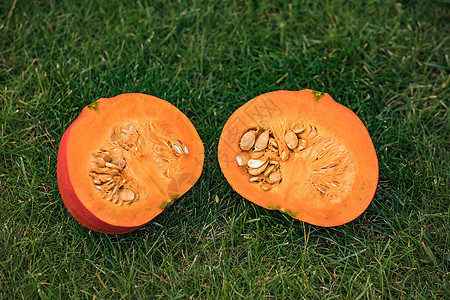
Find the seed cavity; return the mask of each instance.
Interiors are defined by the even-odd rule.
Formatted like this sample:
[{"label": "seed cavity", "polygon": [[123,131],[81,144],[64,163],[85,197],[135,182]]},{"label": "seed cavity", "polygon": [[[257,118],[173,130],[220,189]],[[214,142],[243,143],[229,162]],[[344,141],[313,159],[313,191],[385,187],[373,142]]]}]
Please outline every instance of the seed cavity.
[{"label": "seed cavity", "polygon": [[[121,151],[110,151],[115,154],[99,149],[93,155],[93,162],[94,166],[91,170],[89,174],[95,187],[100,193],[105,200],[121,206],[124,204],[129,205],[134,202],[137,198],[132,190],[137,185],[131,180],[126,180],[124,177],[123,171],[127,164],[125,158],[121,155]],[[131,193],[133,193],[133,197],[130,197]]]},{"label": "seed cavity", "polygon": [[333,197],[338,197],[338,192],[349,188],[351,182],[348,178],[352,176],[353,169],[350,156],[344,147],[332,141],[328,138],[321,136],[320,131],[315,124],[309,124],[300,120],[292,122],[269,123],[265,121],[258,124],[257,128],[248,129],[243,135],[239,143],[240,152],[236,156],[237,165],[249,176],[249,181],[258,186],[264,191],[270,191],[283,183],[283,164],[289,162],[291,158],[298,156],[302,159],[312,163],[312,169],[308,171],[307,182],[305,186],[322,199],[327,198],[336,201]]},{"label": "seed cavity", "polygon": [[109,137],[101,147],[92,154],[92,161],[89,176],[93,185],[104,200],[112,204],[125,207],[133,204],[141,198],[146,198],[145,187],[140,186],[133,177],[134,172],[129,172],[129,166],[127,160],[135,158],[148,153],[144,153],[146,146],[150,152],[150,159],[153,157],[157,169],[160,175],[170,179],[179,171],[180,165],[180,161],[184,156],[189,154],[189,149],[182,141],[174,138],[174,133],[163,129],[171,127],[166,124],[156,124],[163,121],[155,121],[144,124],[126,124],[112,128]]}]

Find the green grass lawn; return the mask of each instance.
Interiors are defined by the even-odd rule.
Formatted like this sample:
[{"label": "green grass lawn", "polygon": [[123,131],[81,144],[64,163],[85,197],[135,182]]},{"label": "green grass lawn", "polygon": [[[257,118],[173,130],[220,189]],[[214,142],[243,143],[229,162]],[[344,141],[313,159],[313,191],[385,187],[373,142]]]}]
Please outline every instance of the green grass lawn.
[{"label": "green grass lawn", "polygon": [[[450,5],[448,1],[228,1],[164,1],[153,3],[137,1],[60,1],[0,1],[0,299],[69,298],[106,299],[229,299],[366,299],[383,298],[446,299],[450,298],[449,277],[449,137]],[[277,211],[265,210],[242,198],[232,190],[221,173],[217,158],[217,146],[222,127],[233,111],[258,94],[281,89],[298,90],[305,88],[328,92],[336,101],[351,108],[363,121],[372,137],[379,158],[380,180],[374,200],[363,216],[343,226],[324,228],[303,223]],[[86,105],[101,97],[111,97],[124,92],[142,92],[170,101],[189,117],[196,127],[205,145],[205,165],[201,178],[192,189],[147,225],[129,234],[115,236],[92,232],[78,224],[65,208],[59,194],[56,178],[56,160],[59,141],[64,131]]]}]

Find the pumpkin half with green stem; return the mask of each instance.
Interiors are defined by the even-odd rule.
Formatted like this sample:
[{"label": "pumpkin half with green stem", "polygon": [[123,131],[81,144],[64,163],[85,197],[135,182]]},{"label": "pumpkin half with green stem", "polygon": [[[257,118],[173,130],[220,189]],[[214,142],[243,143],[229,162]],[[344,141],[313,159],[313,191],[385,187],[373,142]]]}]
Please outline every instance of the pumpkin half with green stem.
[{"label": "pumpkin half with green stem", "polygon": [[219,163],[224,176],[235,191],[252,202],[268,209],[276,209],[286,213],[295,218],[318,226],[335,226],[344,224],[356,218],[364,212],[373,199],[378,184],[378,160],[372,141],[366,128],[356,114],[344,106],[334,101],[330,95],[306,89],[299,91],[277,91],[263,94],[246,103],[232,114],[224,126],[218,146]]},{"label": "pumpkin half with green stem", "polygon": [[59,148],[57,164],[57,174],[59,190],[65,205],[72,216],[85,227],[98,232],[116,234],[130,232],[142,226],[161,213],[168,204],[188,191],[198,179],[202,171],[204,156],[203,144],[194,126],[184,114],[169,102],[145,94],[124,94],[111,98],[103,98],[84,108],[78,118],[71,124],[62,137]]}]

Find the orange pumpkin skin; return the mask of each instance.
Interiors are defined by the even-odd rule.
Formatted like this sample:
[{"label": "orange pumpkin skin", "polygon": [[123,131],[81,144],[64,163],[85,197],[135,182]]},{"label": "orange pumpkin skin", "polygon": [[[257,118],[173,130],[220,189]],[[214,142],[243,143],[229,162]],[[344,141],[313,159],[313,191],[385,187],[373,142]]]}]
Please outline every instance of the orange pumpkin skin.
[{"label": "orange pumpkin skin", "polygon": [[[60,193],[64,203],[70,214],[82,225],[94,231],[111,234],[120,234],[130,232],[140,227],[141,226],[126,227],[128,226],[115,226],[107,223],[99,219],[84,206],[78,197],[70,181],[67,160],[68,137],[70,134],[71,125],[64,134],[61,140],[58,154],[57,165],[57,177]],[[82,118],[82,115],[78,116]]]},{"label": "orange pumpkin skin", "polygon": [[[234,190],[243,197],[264,208],[280,210],[299,220],[312,224],[326,227],[342,225],[355,219],[365,211],[374,197],[378,181],[378,161],[372,141],[366,128],[359,118],[349,109],[333,100],[330,95],[306,89],[299,91],[277,91],[264,94],[249,101],[233,113],[225,124],[218,145],[219,164],[225,177]],[[304,140],[306,146],[302,150],[300,146],[301,135],[306,133],[297,134],[299,146],[290,152],[287,160],[278,159],[279,167],[278,171],[283,178],[276,184],[271,184],[267,191],[266,177],[262,176],[255,182],[249,181],[256,179],[247,173],[252,169],[248,166],[239,166],[235,159],[242,156],[243,151],[240,146],[244,134],[250,130],[260,132],[269,126],[274,135],[279,137],[278,141],[288,140],[282,135],[293,128],[295,121],[312,126]]]},{"label": "orange pumpkin skin", "polygon": [[[124,94],[111,98],[103,98],[84,108],[78,118],[71,124],[62,137],[58,151],[57,168],[58,185],[63,202],[71,215],[85,227],[98,232],[112,234],[120,234],[130,232],[144,225],[162,212],[168,204],[185,193],[195,184],[202,172],[204,157],[204,148],[198,133],[187,117],[170,103],[152,96],[137,94]],[[114,160],[107,163],[104,160],[101,168],[98,164],[98,153],[109,154],[112,148],[114,157],[122,157],[124,166],[116,167]],[[101,169],[109,169],[105,172],[115,171],[106,182],[96,180],[109,174],[94,173]],[[123,129],[129,134],[118,138],[122,140],[113,140],[113,135]],[[123,200],[122,196],[132,191],[133,201]],[[171,141],[183,147],[180,155]],[[130,144],[129,138],[137,136],[135,144]],[[133,127],[132,134],[126,131]]]}]

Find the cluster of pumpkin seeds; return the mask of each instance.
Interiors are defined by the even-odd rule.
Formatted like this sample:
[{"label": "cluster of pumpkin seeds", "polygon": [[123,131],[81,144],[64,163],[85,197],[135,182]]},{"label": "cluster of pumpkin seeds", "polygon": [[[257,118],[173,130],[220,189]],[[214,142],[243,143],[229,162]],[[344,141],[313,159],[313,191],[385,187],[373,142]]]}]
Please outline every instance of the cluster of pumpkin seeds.
[{"label": "cluster of pumpkin seeds", "polygon": [[133,185],[128,182],[123,176],[122,172],[126,166],[126,162],[121,153],[121,149],[105,150],[107,149],[100,149],[93,154],[94,162],[96,166],[92,168],[89,174],[92,179],[92,181],[101,194],[103,198],[111,202],[120,206],[124,204],[129,205],[139,199],[139,194],[135,191],[133,191]]},{"label": "cluster of pumpkin seeds", "polygon": [[104,199],[120,206],[124,205],[129,205],[139,199],[139,194],[136,190],[136,185],[125,178],[123,172],[127,165],[126,159],[122,151],[137,153],[142,142],[139,132],[130,124],[122,126],[118,126],[113,129],[110,134],[110,141],[106,145],[95,152],[92,156],[94,165],[89,174],[96,189],[98,189]]},{"label": "cluster of pumpkin seeds", "polygon": [[297,152],[303,151],[307,146],[307,140],[314,139],[317,135],[317,128],[313,125],[306,126],[301,122],[296,122],[290,126],[274,126],[264,123],[260,123],[257,128],[253,128],[244,133],[240,139],[239,146],[242,151],[236,157],[237,164],[241,167],[245,169],[249,176],[249,181],[259,184],[262,190],[268,191],[278,184],[282,181],[282,175],[280,167],[280,163],[286,161]]},{"label": "cluster of pumpkin seeds", "polygon": [[145,142],[152,149],[152,153],[157,156],[154,161],[160,174],[168,178],[172,178],[176,171],[178,166],[178,162],[182,156],[189,153],[188,147],[177,140],[168,139],[164,133],[159,132],[153,124],[151,124],[139,132],[136,128],[140,128],[138,124],[127,124],[122,126],[117,126],[112,129],[110,133],[109,139],[102,147],[92,154],[92,159],[93,163],[89,175],[94,185],[104,199],[120,206],[124,205],[129,205],[136,201],[141,197],[147,197],[142,187],[136,184],[131,176],[127,176],[127,157],[132,158],[138,156],[142,149]]}]

